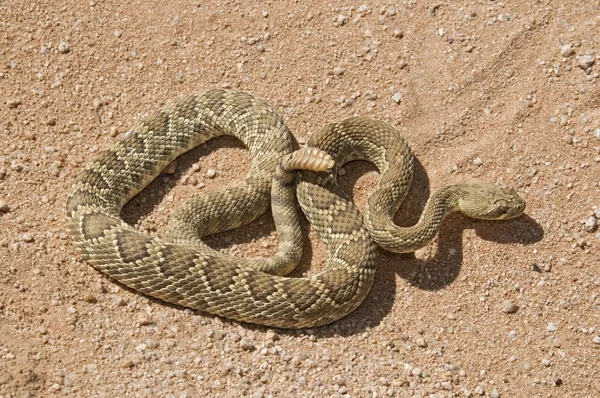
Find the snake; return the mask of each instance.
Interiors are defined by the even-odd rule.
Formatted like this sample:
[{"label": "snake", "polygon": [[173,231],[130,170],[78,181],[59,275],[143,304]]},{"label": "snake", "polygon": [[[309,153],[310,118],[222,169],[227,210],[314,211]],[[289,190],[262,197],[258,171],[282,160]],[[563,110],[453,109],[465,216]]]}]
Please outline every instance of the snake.
[{"label": "snake", "polygon": [[[183,96],[166,103],[161,109],[139,121],[111,147],[85,166],[73,181],[66,202],[66,224],[72,240],[83,260],[111,279],[141,294],[166,302],[236,321],[285,329],[311,328],[331,323],[353,312],[366,298],[372,286],[378,262],[378,247],[397,253],[412,252],[433,241],[446,215],[458,211],[477,219],[502,220],[516,217],[524,212],[525,202],[514,189],[480,181],[449,185],[431,194],[417,223],[409,228],[394,224],[394,218],[412,183],[414,156],[409,144],[396,129],[383,121],[362,117],[353,117],[330,123],[311,136],[302,148],[295,150],[291,132],[272,106],[250,94],[226,89],[213,89]],[[225,189],[194,196],[172,213],[163,238],[142,232],[125,222],[120,215],[124,205],[145,188],[172,162],[182,154],[213,138],[223,135],[234,136],[247,148],[251,157],[250,170],[244,178]],[[238,228],[252,222],[271,208],[279,243],[275,254],[267,258],[234,256],[213,249],[202,241],[203,237]],[[336,182],[340,166],[357,159],[371,162],[379,170],[380,178],[361,212]],[[302,258],[303,237],[298,206],[326,247],[327,259],[323,270],[307,276],[288,276]]]}]

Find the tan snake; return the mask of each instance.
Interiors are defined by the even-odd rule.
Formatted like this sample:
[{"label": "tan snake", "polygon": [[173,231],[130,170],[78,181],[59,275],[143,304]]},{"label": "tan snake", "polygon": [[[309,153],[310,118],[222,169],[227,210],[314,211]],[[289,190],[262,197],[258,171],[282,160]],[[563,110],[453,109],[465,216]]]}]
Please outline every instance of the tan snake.
[{"label": "tan snake", "polygon": [[[352,118],[328,125],[310,139],[306,148],[293,152],[291,134],[282,120],[268,104],[246,93],[217,89],[186,96],[169,103],[156,113],[138,123],[127,133],[128,137],[87,165],[73,183],[66,205],[68,229],[84,260],[113,279],[139,292],[162,300],[235,320],[281,328],[300,328],[324,325],[347,315],[361,304],[371,288],[376,267],[376,243],[394,252],[412,252],[432,241],[445,216],[455,210],[481,219],[503,219],[519,216],[526,205],[513,189],[482,183],[447,186],[431,196],[417,225],[406,229],[393,225],[392,218],[405,197],[412,180],[413,156],[409,146],[396,130],[384,122],[365,118]],[[218,135],[233,135],[248,148],[252,157],[251,170],[244,180],[224,190],[199,196],[187,202],[175,212],[169,224],[166,241],[143,233],[124,222],[119,215],[123,206],[159,175],[163,168],[183,153]],[[268,259],[231,257],[213,250],[201,242],[201,237],[246,225],[266,211],[271,205],[280,242],[277,254]],[[382,174],[377,188],[369,198],[362,215],[336,184],[337,169],[355,158],[373,162]],[[323,271],[309,277],[295,278],[285,277],[299,261],[302,253],[302,238],[295,203],[295,196],[308,220],[327,247],[327,263]]]}]

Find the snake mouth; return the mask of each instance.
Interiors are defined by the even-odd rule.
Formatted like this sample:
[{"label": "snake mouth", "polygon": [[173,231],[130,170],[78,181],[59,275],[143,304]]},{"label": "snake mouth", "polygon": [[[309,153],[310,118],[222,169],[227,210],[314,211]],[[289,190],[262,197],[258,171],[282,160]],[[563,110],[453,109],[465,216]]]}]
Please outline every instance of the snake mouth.
[{"label": "snake mouth", "polygon": [[514,218],[522,215],[525,209],[525,203],[523,202],[508,204],[505,200],[501,200],[496,202],[496,210],[497,216],[492,218],[499,220],[504,220]]}]

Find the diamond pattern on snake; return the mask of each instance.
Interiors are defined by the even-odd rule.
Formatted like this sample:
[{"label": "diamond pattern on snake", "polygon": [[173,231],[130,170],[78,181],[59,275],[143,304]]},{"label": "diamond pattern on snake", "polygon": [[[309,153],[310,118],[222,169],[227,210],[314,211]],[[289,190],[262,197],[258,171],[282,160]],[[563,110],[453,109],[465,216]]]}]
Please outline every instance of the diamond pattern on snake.
[{"label": "diamond pattern on snake", "polygon": [[[168,103],[159,111],[136,124],[128,133],[126,140],[120,141],[86,166],[73,183],[66,203],[67,223],[73,242],[86,262],[116,281],[141,293],[164,301],[238,321],[287,329],[321,326],[340,319],[355,310],[364,300],[372,285],[377,265],[377,245],[394,252],[412,252],[429,243],[437,233],[444,218],[456,210],[474,218],[500,220],[516,217],[523,213],[526,203],[513,189],[482,182],[450,185],[432,194],[417,224],[411,227],[399,227],[392,221],[412,182],[413,154],[403,137],[390,125],[378,120],[355,117],[329,124],[311,137],[305,148],[294,151],[290,132],[280,116],[267,103],[247,93],[216,89],[185,96]],[[180,155],[210,139],[222,135],[234,136],[248,148],[252,159],[251,169],[245,178],[233,186],[193,198],[176,210],[170,219],[165,240],[141,232],[124,222],[120,215],[123,206],[155,179],[166,166]],[[202,242],[202,237],[247,225],[271,207],[280,242],[276,254],[269,258],[238,258],[215,251]],[[379,169],[381,177],[362,214],[336,184],[337,169],[345,163],[358,159],[369,161]],[[303,245],[296,200],[305,216],[327,247],[327,263],[323,270],[309,277],[287,277],[301,259]]]}]

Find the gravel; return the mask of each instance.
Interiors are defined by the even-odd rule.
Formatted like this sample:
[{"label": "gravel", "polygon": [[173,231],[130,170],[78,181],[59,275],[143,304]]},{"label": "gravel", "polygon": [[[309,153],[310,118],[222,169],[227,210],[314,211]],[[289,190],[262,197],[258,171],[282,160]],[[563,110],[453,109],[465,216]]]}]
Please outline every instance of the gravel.
[{"label": "gravel", "polygon": [[333,74],[336,76],[340,76],[345,73],[345,68],[341,67],[335,67],[333,70]]},{"label": "gravel", "polygon": [[11,98],[13,99],[7,99],[6,103],[9,108],[16,108],[22,104],[22,101],[19,99]]},{"label": "gravel", "polygon": [[585,70],[592,67],[595,63],[595,58],[594,56],[589,54],[585,54],[577,57],[577,63],[579,67]]},{"label": "gravel", "polygon": [[7,213],[10,211],[10,207],[9,206],[4,200],[0,199],[0,213]]},{"label": "gravel", "polygon": [[70,52],[71,50],[69,43],[65,42],[60,42],[58,45],[58,51],[62,54],[66,54]]},{"label": "gravel", "polygon": [[567,57],[571,56],[575,51],[574,50],[571,46],[570,44],[564,44],[560,46],[560,52],[561,56],[566,58]]},{"label": "gravel", "polygon": [[[10,209],[0,212],[0,323],[0,397],[20,396],[297,397],[461,397],[596,396],[600,388],[597,366],[600,347],[599,232],[587,233],[584,226],[598,202],[600,115],[597,110],[598,60],[582,73],[576,55],[597,54],[600,31],[593,2],[565,0],[560,7],[531,2],[435,2],[429,7],[413,0],[359,8],[362,3],[262,3],[256,7],[240,2],[193,2],[188,8],[174,3],[167,18],[156,18],[162,8],[158,2],[145,2],[143,7],[121,7],[113,2],[28,2],[9,0],[2,9],[0,82],[4,97],[0,104],[0,197]],[[416,157],[413,186],[394,220],[405,225],[415,224],[429,195],[447,184],[481,179],[514,187],[527,201],[527,216],[507,222],[474,221],[459,215],[450,217],[433,243],[411,255],[395,255],[378,249],[376,279],[366,301],[350,316],[318,329],[291,331],[253,326],[170,305],[134,292],[99,274],[75,249],[63,220],[69,187],[85,165],[137,123],[171,99],[215,86],[252,92],[284,115],[291,133],[306,140],[328,122],[352,116],[366,116],[388,121],[408,139]],[[122,209],[126,223],[161,238],[171,214],[185,199],[236,184],[251,167],[247,150],[232,139],[214,139],[182,156],[173,177],[160,176]],[[248,226],[206,238],[206,243],[218,250],[245,257],[271,256],[279,244],[270,211]],[[361,210],[380,178],[366,162],[354,162],[340,182]],[[302,216],[306,252],[293,277],[316,274],[326,265],[327,249]],[[71,43],[69,54],[57,51],[60,41]],[[474,157],[482,158],[484,167],[475,167]],[[573,52],[563,58],[565,41]],[[400,106],[391,97],[402,92]],[[336,77],[335,66],[347,69]],[[550,320],[559,328],[548,332]],[[210,167],[218,178],[207,178]]]},{"label": "gravel", "polygon": [[512,314],[517,312],[519,307],[517,305],[513,300],[505,300],[502,305],[502,311],[508,314]]},{"label": "gravel", "polygon": [[585,222],[585,229],[586,231],[591,233],[595,231],[598,227],[598,221],[596,217],[595,216],[591,216],[587,218]]}]

